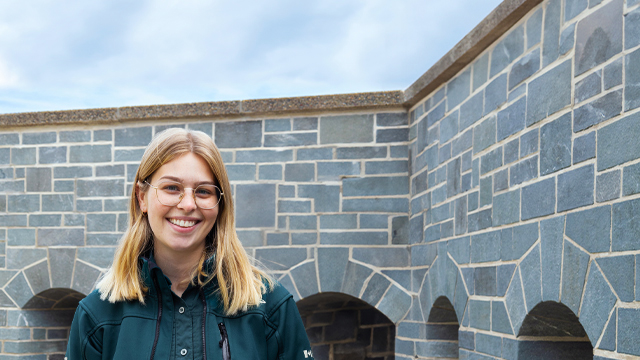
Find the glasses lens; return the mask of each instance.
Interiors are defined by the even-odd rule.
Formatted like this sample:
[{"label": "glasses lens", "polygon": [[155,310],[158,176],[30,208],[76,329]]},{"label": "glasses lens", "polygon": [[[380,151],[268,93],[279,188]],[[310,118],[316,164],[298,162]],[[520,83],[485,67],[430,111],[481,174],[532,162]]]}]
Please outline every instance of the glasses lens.
[{"label": "glasses lens", "polygon": [[183,185],[177,182],[167,181],[162,181],[157,186],[157,194],[159,202],[164,205],[169,206],[174,206],[178,204],[181,200],[184,189]]},{"label": "glasses lens", "polygon": [[214,185],[199,185],[194,191],[194,195],[197,206],[202,209],[212,209],[217,206],[221,199],[221,192],[219,188]]}]

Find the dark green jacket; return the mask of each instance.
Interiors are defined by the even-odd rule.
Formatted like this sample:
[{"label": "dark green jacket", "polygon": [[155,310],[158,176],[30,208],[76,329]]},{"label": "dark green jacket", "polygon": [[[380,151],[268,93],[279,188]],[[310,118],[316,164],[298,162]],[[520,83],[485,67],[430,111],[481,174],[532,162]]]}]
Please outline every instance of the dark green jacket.
[{"label": "dark green jacket", "polygon": [[[71,328],[66,356],[68,360],[121,359],[170,359],[174,311],[170,287],[159,285],[158,276],[162,276],[159,268],[150,267],[146,260],[141,260],[142,276],[149,290],[144,305],[137,301],[111,303],[101,300],[99,292],[94,291],[81,301],[76,311]],[[204,348],[206,359],[223,360],[223,350],[228,351],[232,360],[276,360],[313,359],[309,342],[295,303],[290,293],[279,284],[263,295],[264,304],[233,316],[224,316],[223,307],[214,293],[216,285],[213,280],[204,289],[202,298],[204,302],[203,330]],[[223,340],[226,334],[228,346]]]}]

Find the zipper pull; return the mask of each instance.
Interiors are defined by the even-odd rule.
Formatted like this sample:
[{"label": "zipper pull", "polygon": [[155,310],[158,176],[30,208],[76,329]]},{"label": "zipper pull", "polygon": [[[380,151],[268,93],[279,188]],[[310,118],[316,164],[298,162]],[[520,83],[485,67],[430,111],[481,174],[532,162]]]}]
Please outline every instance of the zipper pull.
[{"label": "zipper pull", "polygon": [[221,340],[219,341],[219,345],[222,349],[222,356],[223,360],[230,360],[230,350],[229,346],[228,337],[225,325],[223,322],[221,322],[218,324],[221,336]]}]

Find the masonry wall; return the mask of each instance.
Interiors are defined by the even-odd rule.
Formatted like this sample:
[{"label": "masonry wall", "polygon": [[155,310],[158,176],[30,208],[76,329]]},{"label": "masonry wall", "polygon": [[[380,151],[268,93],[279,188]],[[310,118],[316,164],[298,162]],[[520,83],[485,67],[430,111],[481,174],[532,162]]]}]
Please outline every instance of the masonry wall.
[{"label": "masonry wall", "polygon": [[68,115],[54,113],[38,115],[40,126],[0,128],[0,355],[36,360],[61,358],[73,308],[110,264],[115,245],[127,223],[127,199],[143,149],[156,132],[175,125],[209,133],[221,150],[232,182],[239,236],[248,252],[267,266],[298,301],[322,294],[345,294],[365,301],[395,325],[395,359],[452,357],[480,359],[581,358],[595,354],[594,359],[640,356],[636,329],[640,327],[640,225],[640,144],[640,2],[636,0],[522,0],[533,8],[454,76],[420,99],[400,103],[347,108],[338,105],[312,110],[257,113],[244,116],[193,115],[187,103],[183,114],[160,116],[152,108],[95,111],[131,114],[125,121],[84,121],[85,112],[78,110],[76,125],[46,125]]}]

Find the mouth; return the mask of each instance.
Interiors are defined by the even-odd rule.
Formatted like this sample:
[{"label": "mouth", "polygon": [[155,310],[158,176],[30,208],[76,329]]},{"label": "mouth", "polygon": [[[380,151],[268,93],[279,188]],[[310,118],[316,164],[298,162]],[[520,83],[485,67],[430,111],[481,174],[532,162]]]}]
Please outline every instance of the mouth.
[{"label": "mouth", "polygon": [[184,220],[169,218],[167,220],[171,223],[182,228],[189,228],[195,226],[199,221]]}]

